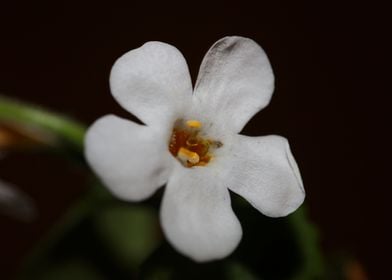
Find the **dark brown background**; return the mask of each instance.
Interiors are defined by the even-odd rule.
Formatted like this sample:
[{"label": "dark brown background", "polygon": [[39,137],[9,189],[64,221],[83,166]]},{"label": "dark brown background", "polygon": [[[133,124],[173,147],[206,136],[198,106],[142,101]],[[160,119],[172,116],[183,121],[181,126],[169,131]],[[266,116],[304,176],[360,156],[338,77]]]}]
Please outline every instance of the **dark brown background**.
[{"label": "dark brown background", "polygon": [[[280,134],[288,137],[303,175],[311,217],[321,230],[323,247],[328,254],[345,251],[358,258],[372,279],[383,279],[390,274],[388,244],[391,183],[386,170],[389,166],[387,133],[390,129],[387,97],[390,93],[384,85],[389,67],[386,62],[384,38],[390,37],[390,32],[383,8],[374,3],[336,4],[331,2],[259,1],[257,5],[235,3],[207,4],[186,1],[176,4],[135,3],[131,1],[122,4],[107,1],[103,4],[75,4],[53,1],[53,4],[31,3],[0,4],[0,91],[6,95],[33,102],[72,116],[88,124],[103,114],[112,113],[127,115],[114,101],[109,93],[108,76],[112,64],[121,54],[150,40],[160,40],[174,45],[182,51],[187,60],[194,80],[203,55],[213,42],[226,35],[239,35],[249,37],[261,44],[269,56],[276,76],[276,89],[270,106],[258,115],[248,124],[243,133],[251,135]],[[81,171],[68,163],[50,156],[12,154],[0,161],[0,177],[17,185],[35,198],[40,212],[39,220],[31,224],[24,224],[6,217],[0,216],[0,277],[10,278],[17,269],[20,259],[61,215],[69,203],[82,192],[84,176]]]}]

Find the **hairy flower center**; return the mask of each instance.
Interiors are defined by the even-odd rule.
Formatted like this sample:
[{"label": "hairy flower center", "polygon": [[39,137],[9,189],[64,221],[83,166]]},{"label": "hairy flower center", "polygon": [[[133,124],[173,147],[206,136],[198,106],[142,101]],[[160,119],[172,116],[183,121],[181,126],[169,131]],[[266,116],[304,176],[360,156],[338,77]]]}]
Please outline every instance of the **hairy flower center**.
[{"label": "hairy flower center", "polygon": [[189,120],[187,121],[179,120],[175,123],[169,144],[169,150],[173,156],[177,158],[184,166],[189,168],[195,166],[206,166],[213,158],[212,152],[223,145],[221,142],[205,138],[200,135],[202,124],[196,120]]}]

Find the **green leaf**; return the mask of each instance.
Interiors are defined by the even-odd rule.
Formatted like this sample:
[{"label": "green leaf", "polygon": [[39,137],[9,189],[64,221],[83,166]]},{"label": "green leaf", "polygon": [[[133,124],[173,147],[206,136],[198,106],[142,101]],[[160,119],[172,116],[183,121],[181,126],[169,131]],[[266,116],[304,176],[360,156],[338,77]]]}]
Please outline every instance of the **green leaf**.
[{"label": "green leaf", "polygon": [[59,143],[64,143],[70,145],[81,153],[83,148],[83,141],[86,128],[85,126],[65,116],[53,113],[34,105],[23,103],[0,95],[0,122],[13,123],[40,130],[53,136],[57,139]]},{"label": "green leaf", "polygon": [[95,266],[91,264],[87,261],[82,259],[70,259],[72,260],[67,260],[60,263],[53,264],[45,270],[43,270],[41,275],[34,276],[34,279],[43,280],[83,280],[103,280],[105,279],[96,268]]},{"label": "green leaf", "polygon": [[97,234],[101,237],[103,243],[107,248],[124,267],[130,267],[134,269],[138,268],[140,265],[160,243],[162,238],[159,227],[159,222],[155,211],[149,208],[143,206],[123,205],[118,205],[114,207],[103,209],[96,215],[95,220]]},{"label": "green leaf", "polygon": [[238,262],[230,261],[228,261],[225,265],[225,270],[226,274],[225,275],[225,279],[230,280],[256,280],[261,278],[256,277],[254,273],[249,270],[249,268]]},{"label": "green leaf", "polygon": [[300,270],[297,274],[292,280],[313,279],[319,279],[323,277],[326,273],[325,268],[325,262],[321,250],[319,242],[319,235],[316,227],[309,220],[306,214],[306,206],[304,205],[295,212],[288,217],[288,219],[293,229],[294,234],[299,246],[301,249],[303,258],[303,262]]}]

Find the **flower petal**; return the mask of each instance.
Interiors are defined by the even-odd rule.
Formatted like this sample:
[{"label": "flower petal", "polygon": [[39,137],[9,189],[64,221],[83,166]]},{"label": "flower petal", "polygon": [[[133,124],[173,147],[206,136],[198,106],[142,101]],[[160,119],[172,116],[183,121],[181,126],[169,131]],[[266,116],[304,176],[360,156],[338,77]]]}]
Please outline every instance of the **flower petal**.
[{"label": "flower petal", "polygon": [[268,216],[273,217],[285,216],[296,210],[302,203],[305,197],[305,193],[299,170],[290,150],[288,142],[285,138],[279,136],[273,135],[262,137],[250,137],[237,135],[231,147],[231,151],[227,154],[227,159],[223,158],[220,160],[225,166],[227,181],[227,185],[230,189],[243,197],[247,200],[258,210]]},{"label": "flower petal", "polygon": [[174,161],[168,151],[165,131],[157,131],[145,126],[111,115],[107,115],[99,119],[91,126],[87,132],[85,140],[85,154],[88,162],[94,171],[102,180],[107,187],[117,196],[122,199],[136,201],[144,199],[150,196],[161,186],[167,182],[173,161]]},{"label": "flower petal", "polygon": [[223,258],[231,253],[237,246],[242,236],[242,231],[241,226],[231,207],[229,192],[213,169],[201,167],[187,168],[178,165],[175,169],[166,187],[161,208],[161,221],[164,233],[170,242],[177,250],[193,259],[197,261],[205,261]]},{"label": "flower petal", "polygon": [[113,66],[110,77],[110,84],[112,93],[116,100],[127,110],[149,125],[160,125],[162,121],[175,115],[191,102],[192,90],[192,85],[188,68],[185,60],[181,53],[174,47],[168,44],[160,42],[147,42],[141,47],[130,51],[118,59]]},{"label": "flower petal", "polygon": [[261,47],[251,39],[233,36],[235,37],[226,37],[216,42],[207,53],[202,62],[195,88],[194,98],[195,103],[202,107],[203,113],[207,115],[221,126],[234,132],[239,132],[253,115],[268,105],[274,88],[274,76],[268,59],[265,53]]}]

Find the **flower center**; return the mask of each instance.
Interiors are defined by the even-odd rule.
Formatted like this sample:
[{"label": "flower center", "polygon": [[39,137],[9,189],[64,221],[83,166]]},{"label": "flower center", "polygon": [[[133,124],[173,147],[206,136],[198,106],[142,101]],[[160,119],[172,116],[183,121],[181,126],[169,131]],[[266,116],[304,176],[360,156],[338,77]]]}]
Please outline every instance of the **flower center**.
[{"label": "flower center", "polygon": [[206,166],[213,158],[212,154],[213,150],[222,146],[221,142],[205,138],[200,135],[202,124],[196,120],[189,120],[187,121],[179,120],[175,123],[169,144],[169,150],[173,156],[177,158],[182,164],[184,166],[189,168],[195,166]]}]

